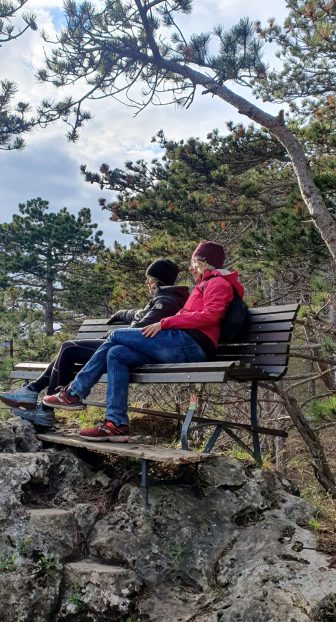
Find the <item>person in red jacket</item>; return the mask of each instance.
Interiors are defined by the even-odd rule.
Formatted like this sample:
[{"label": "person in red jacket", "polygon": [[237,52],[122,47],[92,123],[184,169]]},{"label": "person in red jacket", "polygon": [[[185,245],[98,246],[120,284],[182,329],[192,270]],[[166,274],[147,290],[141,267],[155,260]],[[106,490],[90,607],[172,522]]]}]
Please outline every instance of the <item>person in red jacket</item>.
[{"label": "person in red jacket", "polygon": [[90,361],[79,373],[69,387],[54,396],[44,398],[43,403],[61,408],[78,408],[78,404],[88,395],[92,387],[99,379],[103,369],[107,368],[108,380],[106,396],[106,419],[95,427],[80,430],[79,435],[86,440],[99,441],[128,442],[129,436],[127,409],[130,370],[143,364],[158,363],[201,362],[210,359],[214,354],[218,343],[220,331],[220,323],[233,299],[235,290],[242,299],[245,290],[238,279],[238,273],[222,270],[225,258],[224,248],[219,244],[211,241],[205,241],[200,243],[192,254],[190,270],[197,284],[182,309],[176,314],[139,329],[133,328],[117,329],[113,331],[107,341],[93,356]]}]

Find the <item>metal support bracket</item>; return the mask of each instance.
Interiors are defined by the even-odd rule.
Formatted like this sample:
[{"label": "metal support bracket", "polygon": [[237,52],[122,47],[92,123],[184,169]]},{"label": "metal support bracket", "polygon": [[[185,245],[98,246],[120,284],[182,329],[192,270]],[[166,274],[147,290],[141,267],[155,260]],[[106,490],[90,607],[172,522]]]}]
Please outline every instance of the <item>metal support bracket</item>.
[{"label": "metal support bracket", "polygon": [[257,399],[258,381],[253,379],[251,386],[251,423],[253,431],[252,434],[253,448],[253,452],[254,458],[257,464],[261,464],[261,454],[259,436],[257,429],[258,429],[257,406]]},{"label": "metal support bracket", "polygon": [[210,452],[221,433],[223,429],[222,425],[217,425],[214,430],[212,434],[208,440],[203,450],[204,453],[208,453]]},{"label": "metal support bracket", "polygon": [[181,446],[183,450],[188,450],[188,434],[191,423],[197,407],[197,398],[196,394],[192,394],[190,400],[189,406],[185,418],[183,422],[181,433]]},{"label": "metal support bracket", "polygon": [[150,506],[149,505],[149,490],[148,469],[148,460],[146,459],[142,459],[141,462],[141,481],[140,485],[144,490],[144,498],[146,507]]}]

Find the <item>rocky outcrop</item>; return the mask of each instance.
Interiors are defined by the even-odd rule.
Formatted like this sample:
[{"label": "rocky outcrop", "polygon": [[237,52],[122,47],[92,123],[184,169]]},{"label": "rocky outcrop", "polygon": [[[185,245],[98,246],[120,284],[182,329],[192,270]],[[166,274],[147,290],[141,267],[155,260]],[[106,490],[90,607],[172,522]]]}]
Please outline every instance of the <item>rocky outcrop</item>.
[{"label": "rocky outcrop", "polygon": [[124,484],[117,494],[112,464],[106,465],[107,473],[79,458],[73,450],[41,447],[30,423],[11,420],[0,426],[0,438],[3,442],[0,458],[1,491],[0,496],[0,618],[2,622],[82,621],[93,622],[117,621],[142,622],[304,622],[313,621],[336,622],[336,570],[330,567],[328,557],[317,551],[315,536],[308,527],[314,512],[312,507],[293,493],[292,485],[278,474],[223,457],[200,464],[188,486],[159,484],[150,489],[150,504],[146,506],[143,492],[135,480]]},{"label": "rocky outcrop", "polygon": [[110,622],[114,621],[118,622],[129,613],[131,601],[137,596],[141,584],[133,571],[120,567],[116,567],[95,562],[89,559],[66,564],[64,570],[64,589],[61,609],[56,620],[74,619],[68,616],[78,616],[82,611],[90,619]]}]

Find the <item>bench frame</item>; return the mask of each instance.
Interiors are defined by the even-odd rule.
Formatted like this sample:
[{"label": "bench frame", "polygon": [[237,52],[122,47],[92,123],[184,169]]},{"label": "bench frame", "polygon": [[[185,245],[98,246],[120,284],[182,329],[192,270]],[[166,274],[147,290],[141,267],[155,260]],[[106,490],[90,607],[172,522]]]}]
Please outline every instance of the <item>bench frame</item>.
[{"label": "bench frame", "polygon": [[[278,381],[286,374],[287,370],[290,343],[295,320],[299,307],[297,303],[287,305],[255,308],[250,310],[250,324],[246,333],[239,341],[232,344],[219,344],[215,360],[202,363],[154,364],[142,366],[133,370],[130,377],[131,383],[186,383],[195,385],[201,383],[223,383],[228,381],[251,382],[250,399],[250,424],[197,416],[198,397],[194,391],[191,395],[189,406],[185,416],[177,413],[130,407],[130,411],[178,420],[182,420],[181,441],[182,450],[189,450],[189,434],[197,429],[208,427],[214,428],[203,450],[203,455],[210,453],[222,432],[227,434],[260,464],[261,456],[259,434],[287,437],[286,431],[258,425],[257,407],[258,397],[258,384],[260,380]],[[96,319],[83,321],[75,339],[103,338],[109,330],[126,326],[116,325],[107,325],[107,320]],[[27,363],[17,364],[9,377],[28,381],[37,378],[48,363]],[[141,478],[141,485],[147,490],[146,499],[148,495],[148,463],[152,458],[138,455],[142,463]],[[238,435],[239,430],[248,431],[252,437],[252,449]],[[94,402],[85,399],[87,405],[105,406],[100,402]],[[105,383],[107,379],[105,374],[99,381]]]}]

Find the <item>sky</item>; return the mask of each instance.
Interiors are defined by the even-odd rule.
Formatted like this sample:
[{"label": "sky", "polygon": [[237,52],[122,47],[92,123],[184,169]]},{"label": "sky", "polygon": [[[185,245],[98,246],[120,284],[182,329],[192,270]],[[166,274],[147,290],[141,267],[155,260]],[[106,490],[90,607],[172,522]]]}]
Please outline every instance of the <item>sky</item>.
[{"label": "sky", "polygon": [[[173,105],[161,107],[148,107],[138,115],[134,116],[135,111],[110,98],[84,105],[93,114],[93,119],[82,128],[79,139],[76,143],[69,143],[66,138],[67,127],[61,121],[45,128],[37,128],[25,136],[26,146],[22,151],[0,151],[0,222],[9,222],[13,214],[18,212],[18,204],[38,196],[50,202],[50,209],[57,211],[65,206],[73,213],[77,213],[83,207],[91,208],[92,218],[103,232],[103,237],[107,246],[113,245],[115,239],[124,244],[130,243],[130,237],[120,233],[120,224],[109,221],[109,212],[101,210],[98,204],[99,197],[103,196],[110,201],[114,198],[111,192],[102,191],[97,187],[84,181],[79,169],[81,164],[86,164],[89,170],[97,171],[103,162],[122,169],[125,161],[143,158],[149,161],[158,155],[158,148],[150,139],[162,128],[167,138],[179,140],[194,136],[204,139],[212,129],[217,128],[224,135],[227,121],[250,123],[248,119],[240,115],[228,104],[209,95],[203,95],[199,88],[194,103],[187,111]],[[28,101],[34,106],[45,96],[59,97],[60,93],[47,85],[37,83],[34,77],[37,70],[43,66],[44,44],[38,32],[28,31],[20,38],[0,47],[0,78],[14,79],[18,87],[17,100]],[[285,0],[194,0],[194,11],[182,20],[183,29],[187,34],[211,31],[218,23],[229,29],[242,17],[250,17],[253,21],[259,19],[264,25],[268,17],[275,17],[281,24],[287,13]],[[45,29],[52,38],[63,23],[63,0],[28,0],[25,8],[36,13],[39,30]],[[264,110],[276,114],[278,108],[270,104],[261,104]],[[248,96],[247,90],[241,90],[241,94]]]}]

